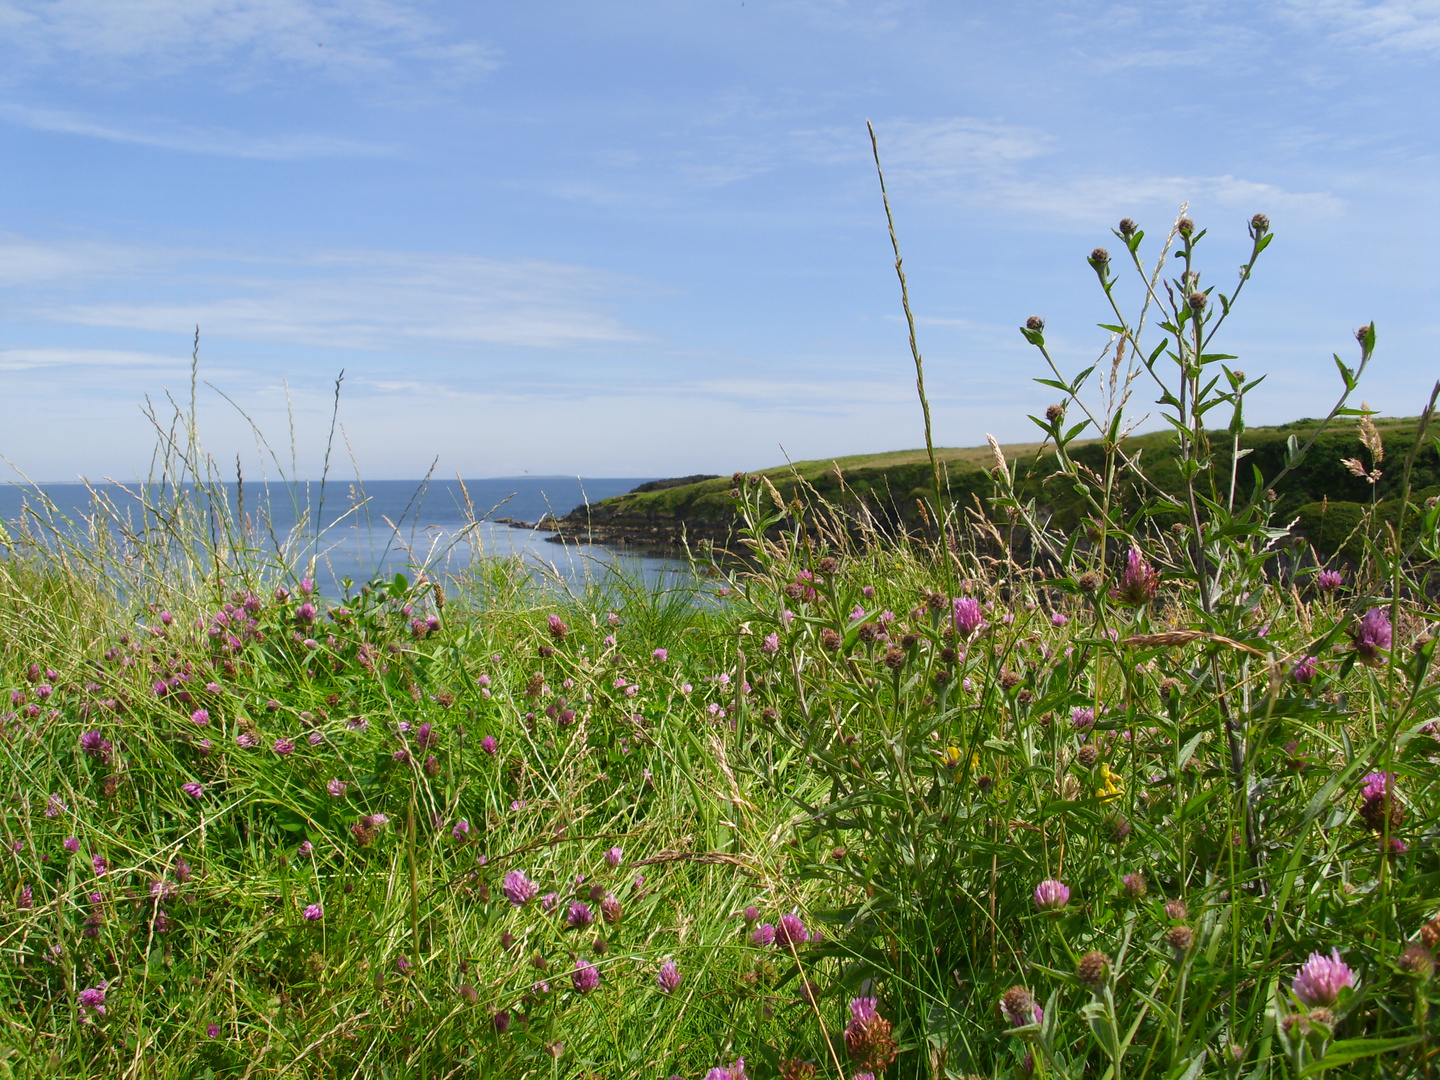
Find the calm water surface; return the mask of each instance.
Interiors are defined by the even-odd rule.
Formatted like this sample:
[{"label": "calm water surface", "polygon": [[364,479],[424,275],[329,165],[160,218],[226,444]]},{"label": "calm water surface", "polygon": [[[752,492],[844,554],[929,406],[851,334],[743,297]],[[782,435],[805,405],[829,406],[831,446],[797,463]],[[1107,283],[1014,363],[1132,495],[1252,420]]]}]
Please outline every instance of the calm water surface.
[{"label": "calm water surface", "polygon": [[[596,545],[549,543],[550,531],[515,528],[494,519],[508,518],[535,523],[548,514],[562,516],[578,506],[629,491],[647,478],[519,477],[455,481],[373,481],[360,485],[330,480],[321,494],[320,485],[245,484],[242,507],[256,544],[273,549],[272,535],[283,543],[295,533],[297,522],[305,520],[301,562],[314,558],[320,584],[334,590],[345,576],[357,581],[404,572],[421,563],[451,574],[464,569],[475,555],[517,556],[577,583],[616,567],[654,582],[687,571],[681,560],[619,552]],[[83,484],[39,484],[59,512],[79,524],[92,510],[92,496]],[[10,484],[0,488],[0,518],[13,528],[26,504],[37,505],[36,490]],[[95,488],[133,522],[139,522],[138,485],[97,484]],[[225,489],[233,509],[240,510],[242,494],[230,483]],[[469,529],[472,512],[477,524]]]}]

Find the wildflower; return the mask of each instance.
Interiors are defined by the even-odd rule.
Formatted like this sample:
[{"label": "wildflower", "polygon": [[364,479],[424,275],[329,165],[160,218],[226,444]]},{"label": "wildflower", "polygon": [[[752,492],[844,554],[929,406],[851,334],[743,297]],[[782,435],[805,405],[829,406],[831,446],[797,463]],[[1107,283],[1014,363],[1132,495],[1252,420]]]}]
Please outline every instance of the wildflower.
[{"label": "wildflower", "polygon": [[208,1038],[213,1039],[217,1038],[221,1031],[221,1027],[217,1024],[212,1022],[206,1026],[206,1034]]},{"label": "wildflower", "polygon": [[56,818],[62,813],[68,812],[68,807],[63,798],[57,793],[52,793],[48,797],[44,814],[46,818]]},{"label": "wildflower", "polygon": [[511,1018],[510,1013],[504,1010],[500,1010],[494,1014],[492,1021],[494,1027],[497,1033],[502,1034],[506,1032],[510,1024]]},{"label": "wildflower", "polygon": [[1305,964],[1300,968],[1292,983],[1292,990],[1299,1001],[1310,1007],[1335,1005],[1343,987],[1355,988],[1356,984],[1353,972],[1341,959],[1337,949],[1332,949],[1331,957],[1327,957],[1318,952],[1311,953]]},{"label": "wildflower", "polygon": [[1144,606],[1154,599],[1158,591],[1159,575],[1138,549],[1132,547],[1127,556],[1126,566],[1117,583],[1111,590],[1110,595],[1112,600],[1138,607]]},{"label": "wildflower", "polygon": [[236,736],[236,743],[242,749],[249,749],[258,745],[258,741],[255,736],[247,732],[242,732]]},{"label": "wildflower", "polygon": [[567,925],[574,929],[582,929],[594,922],[594,917],[590,908],[586,903],[577,901],[571,905],[566,917]]},{"label": "wildflower", "polygon": [[594,965],[583,959],[577,958],[575,962],[575,967],[571,977],[574,989],[581,994],[586,994],[596,989],[600,980],[598,971]]},{"label": "wildflower", "polygon": [[657,983],[661,991],[666,994],[672,994],[679,988],[682,982],[682,977],[674,960],[667,960],[662,964],[657,976]]},{"label": "wildflower", "polygon": [[466,819],[459,819],[451,831],[452,838],[458,842],[463,842],[469,839],[471,827]]},{"label": "wildflower", "polygon": [[1167,942],[1178,956],[1182,956],[1187,953],[1193,944],[1194,938],[1193,930],[1187,925],[1180,925],[1172,928],[1167,932],[1166,937]]},{"label": "wildflower", "polygon": [[108,873],[109,868],[108,861],[97,853],[92,855],[92,866],[97,876],[102,876]]},{"label": "wildflower", "polygon": [[17,903],[18,908],[24,910],[32,909],[34,905],[32,887],[28,882],[22,886]]},{"label": "wildflower", "polygon": [[668,651],[664,648],[656,648],[652,654],[652,658],[657,662],[665,662],[668,658]]},{"label": "wildflower", "polygon": [[547,628],[551,636],[557,641],[563,641],[568,634],[568,627],[558,615],[552,614],[547,617]]},{"label": "wildflower", "polygon": [[103,1016],[106,1012],[105,1000],[108,981],[101,981],[97,986],[80,991],[77,997],[77,1001],[82,1011],[87,1009]]},{"label": "wildflower", "polygon": [[1006,1020],[1015,1028],[1041,1023],[1043,1019],[1043,1011],[1031,993],[1024,986],[1013,986],[1005,992],[1000,1001],[1000,1008]]},{"label": "wildflower", "polygon": [[198,726],[205,726],[209,724],[210,718],[208,711],[202,708],[196,710],[192,713],[190,718],[192,722]]},{"label": "wildflower", "polygon": [[497,752],[497,741],[493,735],[486,735],[481,741],[481,748],[486,754],[493,755]]},{"label": "wildflower", "polygon": [[1340,587],[1343,582],[1343,576],[1341,572],[1336,570],[1321,570],[1317,576],[1317,587],[1323,592],[1328,593],[1333,592]]},{"label": "wildflower", "polygon": [[1056,612],[1052,614],[1050,621],[1052,625],[1057,628],[1063,627],[1068,624],[1069,618],[1061,612]]},{"label": "wildflower", "polygon": [[957,597],[952,602],[952,620],[956,633],[967,638],[984,626],[984,614],[978,601],[970,597]]},{"label": "wildflower", "polygon": [[891,1024],[877,1012],[877,999],[873,997],[857,997],[850,1002],[851,1018],[843,1033],[848,1056],[868,1071],[875,1072],[883,1071],[896,1057],[898,1048],[891,1034]]},{"label": "wildflower", "polygon": [[413,965],[404,955],[397,958],[396,964],[397,972],[403,976],[407,974]]},{"label": "wildflower", "polygon": [[1097,950],[1091,950],[1083,955],[1079,961],[1077,968],[1077,975],[1081,982],[1092,989],[1099,986],[1106,978],[1112,963],[1111,959],[1105,954]]},{"label": "wildflower", "polygon": [[761,648],[763,653],[770,654],[775,654],[779,648],[779,638],[778,633],[771,632],[763,640]]},{"label": "wildflower", "polygon": [[791,912],[782,915],[775,930],[774,937],[775,943],[780,946],[803,944],[810,940],[810,935],[799,917]]},{"label": "wildflower", "polygon": [[339,778],[331,778],[327,783],[326,788],[327,792],[333,797],[339,798],[344,796],[348,788],[347,782]]},{"label": "wildflower", "polygon": [[198,800],[202,799],[205,791],[204,786],[200,783],[192,781],[181,785],[181,790],[192,798]]},{"label": "wildflower", "polygon": [[1057,879],[1047,879],[1039,884],[1035,890],[1034,895],[1035,903],[1038,909],[1045,912],[1057,912],[1066,906],[1070,898],[1070,889]]},{"label": "wildflower", "polygon": [[73,837],[67,837],[62,844],[65,850],[73,854],[79,851],[79,842],[77,838]]},{"label": "wildflower", "polygon": [[758,910],[753,904],[744,909],[742,916],[748,928],[754,925],[759,920],[760,914]]},{"label": "wildflower", "polygon": [[512,905],[518,907],[525,905],[538,894],[538,884],[527,877],[523,871],[513,870],[506,873],[502,886],[502,890]]},{"label": "wildflower", "polygon": [[759,926],[751,935],[751,942],[758,946],[769,946],[774,943],[776,935],[775,927],[771,924],[766,923]]},{"label": "wildflower", "polygon": [[600,903],[601,912],[604,922],[609,925],[615,925],[620,922],[623,914],[621,905],[617,898],[612,894],[606,896]]},{"label": "wildflower", "polygon": [[1418,976],[1422,979],[1428,979],[1434,970],[1434,959],[1429,949],[1419,941],[1407,947],[1398,960],[1397,965],[1401,971]]},{"label": "wildflower", "polygon": [[552,913],[558,904],[558,894],[553,892],[544,895],[541,899],[541,905],[543,913],[548,914]]},{"label": "wildflower", "polygon": [[620,616],[616,613],[612,612],[607,614],[607,624],[613,627],[619,625],[621,621]]},{"label": "wildflower", "polygon": [[1122,883],[1128,896],[1134,899],[1138,899],[1144,897],[1148,891],[1147,883],[1143,873],[1134,872],[1123,876]]},{"label": "wildflower", "polygon": [[1123,793],[1124,786],[1123,779],[1111,769],[1108,763],[1101,763],[1100,770],[1102,783],[1096,790],[1097,797],[1107,799],[1115,797]]},{"label": "wildflower", "polygon": [[303,918],[308,921],[317,921],[321,919],[323,915],[322,905],[318,903],[314,903],[305,907],[303,911]]},{"label": "wildflower", "polygon": [[1352,634],[1356,652],[1361,662],[1371,666],[1381,663],[1380,653],[1389,649],[1392,643],[1393,633],[1388,614],[1381,608],[1371,608],[1362,618]]},{"label": "wildflower", "polygon": [[1306,656],[1292,668],[1292,676],[1298,683],[1309,684],[1315,677],[1318,670],[1318,657],[1312,656]]},{"label": "wildflower", "polygon": [[292,754],[295,748],[295,744],[293,740],[284,736],[275,740],[272,746],[274,753],[282,757]]},{"label": "wildflower", "polygon": [[747,1080],[744,1070],[744,1058],[737,1058],[733,1065],[728,1068],[724,1066],[713,1068],[706,1074],[705,1080]]},{"label": "wildflower", "polygon": [[81,738],[81,749],[93,758],[102,762],[108,762],[113,745],[110,741],[104,738],[101,732],[97,730],[92,730],[84,733]]},{"label": "wildflower", "polygon": [[1188,917],[1188,910],[1184,901],[1179,899],[1175,899],[1166,902],[1164,906],[1164,910],[1167,917],[1173,920],[1180,921],[1185,921]]},{"label": "wildflower", "polygon": [[1387,821],[1392,829],[1403,825],[1405,814],[1403,808],[1394,797],[1394,774],[1386,772],[1372,772],[1365,777],[1365,785],[1362,791],[1363,802],[1358,814],[1368,827],[1378,832],[1384,831]]},{"label": "wildflower", "polygon": [[297,855],[303,858],[308,858],[312,856],[314,851],[314,845],[309,841],[304,839],[297,849]]},{"label": "wildflower", "polygon": [[1076,731],[1084,732],[1093,728],[1095,721],[1095,708],[1077,706],[1072,708],[1071,715],[1072,725]]}]

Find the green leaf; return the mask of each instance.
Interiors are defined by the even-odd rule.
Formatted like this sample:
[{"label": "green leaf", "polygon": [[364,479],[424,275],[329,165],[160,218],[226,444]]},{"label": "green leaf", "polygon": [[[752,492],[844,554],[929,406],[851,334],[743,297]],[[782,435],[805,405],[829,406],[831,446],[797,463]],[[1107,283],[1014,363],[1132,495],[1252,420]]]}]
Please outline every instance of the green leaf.
[{"label": "green leaf", "polygon": [[1118,334],[1126,333],[1126,328],[1122,326],[1102,323],[1103,324],[1097,324],[1100,328]]},{"label": "green leaf", "polygon": [[1340,1040],[1332,1043],[1324,1056],[1306,1066],[1299,1074],[1300,1080],[1361,1059],[1418,1045],[1422,1040],[1422,1036],[1385,1039],[1369,1039],[1363,1038]]},{"label": "green leaf", "polygon": [[1057,380],[1036,378],[1033,381],[1039,384],[1053,388],[1063,392],[1069,393],[1069,386],[1066,384]]},{"label": "green leaf", "polygon": [[1268,233],[1255,244],[1254,253],[1256,256],[1268,247],[1274,237],[1275,233]]}]

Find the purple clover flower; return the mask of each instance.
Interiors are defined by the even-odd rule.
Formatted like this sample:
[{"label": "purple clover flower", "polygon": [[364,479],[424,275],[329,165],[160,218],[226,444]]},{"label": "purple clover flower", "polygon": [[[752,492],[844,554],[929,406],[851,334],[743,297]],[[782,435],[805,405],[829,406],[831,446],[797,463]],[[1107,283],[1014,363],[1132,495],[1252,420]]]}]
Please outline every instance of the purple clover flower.
[{"label": "purple clover flower", "polygon": [[471,829],[469,822],[465,819],[459,819],[451,830],[452,838],[458,842],[464,842],[468,840],[470,835]]},{"label": "purple clover flower", "polygon": [[623,849],[618,846],[613,846],[604,853],[605,862],[612,867],[616,867],[621,864],[623,857]]},{"label": "purple clover flower", "polygon": [[497,751],[497,741],[493,735],[486,735],[481,741],[481,747],[484,752],[489,755],[494,755]]},{"label": "purple clover flower", "polygon": [[1153,600],[1158,592],[1159,575],[1138,548],[1132,547],[1128,552],[1125,569],[1110,592],[1110,599],[1136,607],[1145,606]]},{"label": "purple clover flower", "polygon": [[323,916],[323,909],[321,904],[317,903],[313,903],[305,907],[303,911],[303,918],[308,921],[319,921]]},{"label": "purple clover flower", "polygon": [[577,958],[571,977],[574,989],[581,994],[587,994],[598,987],[600,980],[598,969],[591,963],[581,958]]},{"label": "purple clover flower", "polygon": [[751,942],[758,946],[769,946],[774,943],[776,936],[775,928],[772,924],[766,923],[756,928],[751,935]]},{"label": "purple clover flower", "polygon": [[512,905],[516,907],[521,907],[533,899],[538,893],[538,884],[527,877],[523,871],[513,870],[505,875],[502,886],[502,890]]},{"label": "purple clover flower", "polygon": [[1372,608],[1362,617],[1353,633],[1355,648],[1361,662],[1374,667],[1382,661],[1379,654],[1390,649],[1393,638],[1392,626],[1388,615],[1384,609]]},{"label": "purple clover flower", "polygon": [[1372,799],[1383,798],[1392,793],[1396,774],[1388,772],[1371,772],[1365,776],[1364,781],[1365,786],[1362,790],[1362,796],[1367,800]]},{"label": "purple clover flower", "polygon": [[1035,890],[1034,895],[1035,903],[1038,909],[1045,912],[1058,912],[1068,904],[1070,897],[1070,889],[1057,879],[1047,879],[1039,884]]},{"label": "purple clover flower", "polygon": [[1336,570],[1321,570],[1317,576],[1317,586],[1323,592],[1328,593],[1333,592],[1340,587],[1343,582],[1343,576],[1341,572]]},{"label": "purple clover flower", "polygon": [[775,930],[774,939],[776,944],[781,947],[804,944],[810,940],[810,935],[799,916],[793,913],[786,913],[780,917],[778,925]]},{"label": "purple clover flower", "polygon": [[191,781],[181,785],[180,790],[192,798],[198,800],[203,799],[205,792],[204,785],[198,782]]},{"label": "purple clover flower", "polygon": [[295,744],[293,740],[287,737],[282,737],[275,740],[272,746],[274,753],[282,757],[292,754],[295,748]]},{"label": "purple clover flower", "polygon": [[1319,952],[1312,953],[1305,964],[1300,968],[1291,985],[1296,998],[1309,1007],[1327,1007],[1335,1004],[1343,987],[1354,988],[1356,984],[1353,971],[1341,960],[1338,950],[1333,949],[1329,958]]},{"label": "purple clover flower", "polygon": [[663,962],[657,976],[657,985],[664,994],[673,994],[680,986],[683,980],[674,959]]},{"label": "purple clover flower", "polygon": [[347,782],[339,778],[332,778],[327,782],[326,789],[330,796],[338,798],[344,797],[348,788]]},{"label": "purple clover flower", "polygon": [[1292,670],[1294,680],[1302,684],[1308,684],[1313,681],[1318,672],[1318,657],[1312,656],[1306,656],[1297,663]]},{"label": "purple clover flower", "polygon": [[1093,707],[1077,707],[1072,708],[1071,717],[1072,725],[1077,732],[1085,732],[1093,728],[1095,721],[1095,711]]},{"label": "purple clover flower", "polygon": [[108,987],[108,981],[101,981],[97,986],[80,991],[77,997],[78,1004],[82,1010],[90,1010],[102,1016],[106,1013],[106,991]]},{"label": "purple clover flower", "polygon": [[578,901],[571,905],[566,917],[567,925],[574,929],[582,929],[594,922],[594,917],[590,908],[586,903]]}]

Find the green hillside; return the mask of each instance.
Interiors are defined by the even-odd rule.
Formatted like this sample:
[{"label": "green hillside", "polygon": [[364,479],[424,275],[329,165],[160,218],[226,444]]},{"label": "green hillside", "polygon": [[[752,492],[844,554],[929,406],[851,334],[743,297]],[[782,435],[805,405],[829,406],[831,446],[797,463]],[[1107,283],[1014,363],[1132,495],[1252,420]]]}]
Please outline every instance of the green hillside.
[{"label": "green hillside", "polygon": [[[1404,459],[1414,444],[1415,419],[1377,419],[1386,452],[1375,487],[1341,463],[1350,457],[1372,465],[1353,420],[1338,422],[1319,438],[1304,463],[1280,483],[1277,517],[1287,522],[1298,518],[1297,527],[1328,552],[1342,547],[1372,499],[1382,504],[1398,495]],[[681,537],[720,539],[735,523],[728,476],[653,490],[638,490],[577,509],[561,521],[561,533],[604,541],[663,546],[678,543]],[[789,463],[761,470],[787,501],[804,485],[830,502],[854,511],[862,501],[877,520],[892,528],[922,528],[918,503],[934,494],[928,458],[923,448]],[[1062,526],[1073,527],[1081,518],[1080,498],[1067,483],[1046,483],[1054,468],[1050,450],[1035,441],[1001,447],[1024,493],[1046,506]],[[1246,430],[1239,443],[1247,453],[1240,462],[1237,495],[1249,496],[1257,468],[1267,483],[1281,472],[1289,438],[1305,441],[1319,423],[1309,419]],[[971,507],[991,496],[993,452],[988,446],[936,449],[950,500]],[[1172,433],[1162,431],[1129,437],[1122,443],[1127,456],[1138,456],[1148,477],[1162,489],[1178,493],[1181,489]],[[1433,442],[1426,442],[1415,462],[1411,488],[1422,498],[1440,492],[1440,461]],[[1216,451],[1213,484],[1222,497],[1229,487],[1231,439],[1224,431],[1210,433]],[[1071,443],[1071,457],[1097,471],[1104,467],[1104,448],[1098,439]],[[1133,481],[1123,485],[1126,503],[1138,508],[1141,496]]]}]

